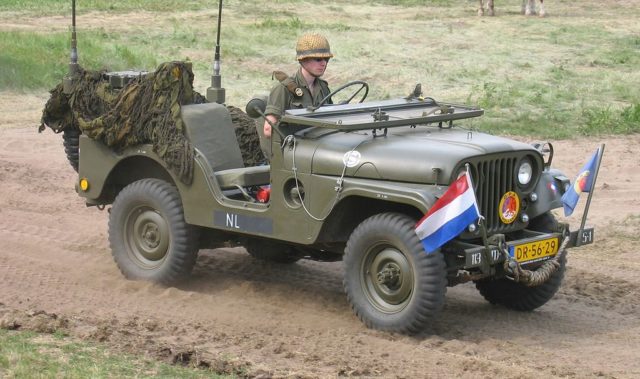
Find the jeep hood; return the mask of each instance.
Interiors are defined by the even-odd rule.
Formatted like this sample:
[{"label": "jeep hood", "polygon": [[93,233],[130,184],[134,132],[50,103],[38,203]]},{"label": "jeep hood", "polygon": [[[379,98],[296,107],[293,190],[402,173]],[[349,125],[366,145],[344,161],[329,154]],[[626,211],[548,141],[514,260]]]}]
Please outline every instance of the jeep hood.
[{"label": "jeep hood", "polygon": [[478,132],[473,132],[461,129],[442,129],[435,127],[418,126],[417,128],[406,127],[390,128],[386,136],[373,137],[371,131],[322,133],[303,142],[316,141],[315,149],[309,147],[296,150],[296,162],[311,162],[311,173],[322,175],[341,175],[345,164],[343,159],[348,152],[350,157],[345,176],[395,181],[423,183],[433,183],[437,180],[439,184],[447,184],[457,164],[468,158],[515,151],[530,151],[539,154],[534,148],[527,144]]}]

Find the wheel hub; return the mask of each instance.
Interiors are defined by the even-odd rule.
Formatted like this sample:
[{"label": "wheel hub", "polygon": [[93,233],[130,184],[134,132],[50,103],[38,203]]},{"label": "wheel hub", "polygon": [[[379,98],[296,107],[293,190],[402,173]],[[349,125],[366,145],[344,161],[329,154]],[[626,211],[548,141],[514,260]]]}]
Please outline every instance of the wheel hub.
[{"label": "wheel hub", "polygon": [[366,295],[368,296],[372,304],[376,306],[380,311],[387,313],[394,313],[400,311],[409,303],[413,291],[414,281],[413,273],[411,264],[403,252],[393,247],[388,246],[382,248],[378,247],[373,249],[368,253],[363,266],[363,278]]},{"label": "wheel hub", "polygon": [[138,262],[144,266],[154,266],[160,263],[165,257],[169,250],[170,238],[169,225],[163,216],[154,209],[146,207],[141,207],[130,213],[125,229],[130,253]]},{"label": "wheel hub", "polygon": [[385,286],[390,287],[395,287],[401,279],[401,272],[399,266],[395,263],[390,263],[386,264],[382,270],[378,272],[377,277],[378,283]]},{"label": "wheel hub", "polygon": [[146,224],[142,233],[142,237],[145,243],[151,248],[155,248],[160,244],[160,240],[158,232],[158,226],[154,224]]}]

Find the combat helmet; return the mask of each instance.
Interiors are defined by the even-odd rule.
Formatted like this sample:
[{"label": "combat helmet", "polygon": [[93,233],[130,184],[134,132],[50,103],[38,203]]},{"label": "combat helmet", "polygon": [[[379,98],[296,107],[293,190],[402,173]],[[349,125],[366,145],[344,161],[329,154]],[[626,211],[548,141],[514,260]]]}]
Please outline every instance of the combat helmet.
[{"label": "combat helmet", "polygon": [[296,50],[297,60],[300,61],[307,58],[332,58],[333,56],[330,50],[330,46],[328,40],[323,35],[315,33],[308,33],[301,36],[298,40],[296,46]]}]

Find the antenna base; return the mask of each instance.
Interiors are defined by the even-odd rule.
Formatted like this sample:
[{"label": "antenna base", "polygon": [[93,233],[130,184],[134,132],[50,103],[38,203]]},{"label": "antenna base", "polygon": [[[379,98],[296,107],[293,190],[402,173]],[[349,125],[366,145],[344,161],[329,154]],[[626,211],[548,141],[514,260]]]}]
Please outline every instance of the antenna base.
[{"label": "antenna base", "polygon": [[69,63],[69,71],[67,75],[63,79],[63,93],[67,95],[71,95],[73,91],[75,82],[80,72],[80,66],[76,63]]},{"label": "antenna base", "polygon": [[225,104],[225,89],[221,87],[221,79],[220,75],[212,75],[211,80],[212,85],[207,90],[206,98],[209,103],[214,103]]},{"label": "antenna base", "polygon": [[218,88],[209,87],[207,90],[206,98],[209,103],[213,103],[213,102],[221,104],[225,104],[225,89],[223,88]]}]

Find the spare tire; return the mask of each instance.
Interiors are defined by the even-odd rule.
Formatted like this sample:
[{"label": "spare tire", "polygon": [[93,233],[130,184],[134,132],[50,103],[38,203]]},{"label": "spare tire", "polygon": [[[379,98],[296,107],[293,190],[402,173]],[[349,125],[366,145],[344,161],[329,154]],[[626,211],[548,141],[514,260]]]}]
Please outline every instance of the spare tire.
[{"label": "spare tire", "polygon": [[63,142],[65,153],[70,164],[76,172],[78,172],[79,162],[79,138],[81,133],[79,129],[73,128],[66,128],[63,132]]}]

